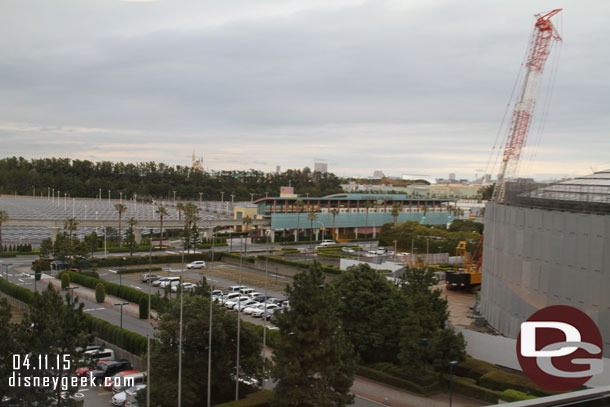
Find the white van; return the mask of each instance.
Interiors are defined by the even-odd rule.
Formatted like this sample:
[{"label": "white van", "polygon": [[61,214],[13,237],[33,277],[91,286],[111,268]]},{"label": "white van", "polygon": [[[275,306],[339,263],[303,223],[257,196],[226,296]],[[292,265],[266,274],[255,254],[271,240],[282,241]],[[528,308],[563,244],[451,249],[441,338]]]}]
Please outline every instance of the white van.
[{"label": "white van", "polygon": [[319,244],[321,245],[316,246],[317,249],[321,248],[328,247],[336,246],[337,244],[335,241],[331,240],[324,240]]},{"label": "white van", "polygon": [[229,287],[228,290],[229,293],[236,293],[240,292],[241,289],[244,289],[248,288],[246,286],[234,285]]},{"label": "white van", "polygon": [[160,283],[158,284],[159,288],[163,288],[171,286],[171,285],[178,284],[180,280],[180,277],[164,277],[162,278],[158,280],[156,280]]},{"label": "white van", "polygon": [[254,292],[255,292],[255,290],[251,288],[243,288],[239,290],[240,293],[244,295],[249,296]]}]

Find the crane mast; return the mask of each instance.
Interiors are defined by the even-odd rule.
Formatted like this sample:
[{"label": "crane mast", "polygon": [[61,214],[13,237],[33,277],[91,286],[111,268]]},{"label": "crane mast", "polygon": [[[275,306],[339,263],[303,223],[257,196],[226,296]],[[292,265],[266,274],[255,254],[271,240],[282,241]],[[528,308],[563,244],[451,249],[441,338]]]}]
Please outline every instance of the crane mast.
[{"label": "crane mast", "polygon": [[507,137],[500,170],[492,198],[493,202],[504,203],[506,188],[506,181],[515,177],[523,147],[525,144],[534,112],[537,91],[547,58],[554,41],[561,41],[559,34],[549,19],[558,13],[563,9],[556,9],[545,14],[535,14],[536,20],[533,35],[530,41],[525,66],[525,71],[514,107],[511,124]]}]

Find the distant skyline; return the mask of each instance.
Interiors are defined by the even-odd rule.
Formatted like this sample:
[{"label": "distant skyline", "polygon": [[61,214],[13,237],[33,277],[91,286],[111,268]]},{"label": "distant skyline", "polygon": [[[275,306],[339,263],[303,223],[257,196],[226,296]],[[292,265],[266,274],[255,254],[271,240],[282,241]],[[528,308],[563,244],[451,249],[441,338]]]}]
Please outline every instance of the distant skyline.
[{"label": "distant skyline", "polygon": [[78,0],[35,1],[5,0],[0,18],[0,132],[2,156],[57,157],[131,162],[160,161],[173,165],[190,165],[193,148],[205,168],[231,170],[256,169],[272,173],[278,165],[283,169],[313,167],[315,162],[327,162],[329,171],[341,176],[371,176],[376,169],[388,175],[419,174],[445,179],[452,172],[459,179],[498,173],[488,162],[504,147],[496,136],[533,28],[533,14],[560,7],[564,9],[554,20],[565,41],[552,50],[538,95],[536,120],[530,132],[520,176],[546,179],[582,175],[610,168],[609,124],[610,84],[606,74],[610,56],[601,45],[610,37],[610,3],[603,1],[477,1],[339,0],[222,0],[160,0],[156,1]]}]

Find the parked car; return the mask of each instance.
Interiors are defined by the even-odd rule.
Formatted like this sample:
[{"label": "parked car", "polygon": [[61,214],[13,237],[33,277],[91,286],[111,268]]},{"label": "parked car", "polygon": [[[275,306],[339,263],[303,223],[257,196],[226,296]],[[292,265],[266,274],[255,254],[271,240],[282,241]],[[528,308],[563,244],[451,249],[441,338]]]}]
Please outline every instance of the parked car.
[{"label": "parked car", "polygon": [[[183,291],[186,292],[193,291],[197,286],[196,284],[188,282],[184,282],[182,285],[183,287]],[[177,284],[172,284],[171,289],[172,292],[177,292],[178,290],[179,283],[175,283]]]},{"label": "parked car", "polygon": [[144,273],[146,274],[141,274],[140,278],[141,282],[147,283],[150,282],[152,283],[153,282],[160,279],[160,277],[154,274],[150,273]]},{"label": "parked car", "polygon": [[94,371],[90,372],[92,376],[94,381],[98,384],[102,384],[105,378],[110,377],[119,372],[126,370],[132,370],[133,368],[130,362],[125,359],[120,360],[101,362]]},{"label": "parked car", "polygon": [[[265,311],[265,307],[263,306],[262,308],[254,310],[252,313],[252,316],[257,317],[261,317]],[[280,308],[280,306],[276,304],[267,304],[266,309],[267,310]]]},{"label": "parked car", "polygon": [[[247,300],[249,301],[241,302],[240,305],[239,309],[242,313],[245,309],[245,308],[257,305],[259,302],[252,300]],[[237,310],[238,307],[236,305],[233,309]]]},{"label": "parked car", "polygon": [[253,291],[255,292],[253,292],[249,294],[248,294],[251,299],[255,300],[257,296],[258,297],[263,296],[263,294],[259,292]]},{"label": "parked car", "polygon": [[251,294],[255,292],[255,290],[251,288],[241,288],[239,292],[244,295],[250,296]]},{"label": "parked car", "polygon": [[232,286],[231,285],[228,289],[228,292],[231,293],[239,292],[241,289],[246,288],[247,288],[246,286],[236,285]]},{"label": "parked car", "polygon": [[228,301],[225,302],[224,306],[229,309],[233,309],[238,303],[245,302],[251,299],[248,298],[250,297],[244,296],[240,296],[242,297],[237,297]]},{"label": "parked car", "polygon": [[[133,386],[140,384],[145,383],[147,378],[146,376],[146,372],[133,371],[124,371],[117,374],[122,376],[121,385],[114,385],[112,388],[113,393],[117,393],[122,392]],[[133,372],[129,374],[128,372]]]},{"label": "parked car", "polygon": [[[140,371],[136,370],[124,370],[126,371],[119,372],[112,376],[111,378],[112,380],[107,383],[103,383],[103,387],[107,390],[111,390],[115,393],[118,391],[114,391],[114,384],[119,381],[120,381],[122,377],[136,373],[141,373]],[[132,386],[127,386],[130,387]]]},{"label": "parked car", "polygon": [[262,308],[264,308],[265,303],[260,303],[256,304],[253,304],[245,308],[243,311],[244,314],[250,315],[256,310]]},{"label": "parked car", "polygon": [[349,253],[355,253],[355,250],[353,248],[349,247],[344,247],[340,250],[342,250],[342,252]]},{"label": "parked car", "polygon": [[194,261],[188,264],[187,264],[186,268],[189,269],[202,269],[206,267],[206,262],[201,260],[202,261]]},{"label": "parked car", "polygon": [[[164,288],[176,284],[178,284],[180,280],[180,277],[164,277],[160,279],[153,282],[153,285],[157,285],[160,288]],[[157,283],[159,284],[154,284]]]},{"label": "parked car", "polygon": [[126,395],[126,399],[124,405],[126,407],[139,407],[139,405],[136,399],[138,393],[146,388],[146,384],[140,384],[130,388],[125,391]]},{"label": "parked car", "polygon": [[332,247],[337,245],[337,243],[335,241],[331,240],[323,240],[317,247],[316,245],[316,249],[318,249],[328,247]]},{"label": "parked car", "polygon": [[[92,350],[85,351],[80,362],[86,363],[90,365],[93,364],[98,364],[103,362],[108,361],[114,360],[115,356],[113,349],[90,349]],[[95,368],[84,366],[76,369],[76,374],[82,377],[87,375],[89,371],[95,370]]]}]

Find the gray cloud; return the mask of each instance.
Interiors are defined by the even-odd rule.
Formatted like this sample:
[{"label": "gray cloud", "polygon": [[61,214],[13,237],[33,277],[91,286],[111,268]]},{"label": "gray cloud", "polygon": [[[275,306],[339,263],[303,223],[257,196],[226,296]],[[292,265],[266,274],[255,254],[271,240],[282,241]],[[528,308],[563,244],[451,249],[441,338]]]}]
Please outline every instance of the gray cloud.
[{"label": "gray cloud", "polygon": [[[364,175],[381,168],[387,173],[420,172],[439,176],[451,169],[464,178],[485,167],[531,31],[534,13],[555,6],[550,2],[517,1],[502,4],[479,1],[467,2],[340,1],[332,5],[315,1],[242,1],[204,2],[191,0],[136,3],[113,1],[85,2],[74,0],[28,2],[8,0],[0,20],[0,137],[9,142],[3,152],[27,156],[66,155],[92,159],[161,160],[178,164],[188,164],[192,148],[196,148],[208,166],[222,169],[254,167],[272,171],[277,163],[284,168],[312,166],[314,157],[325,156],[334,172]],[[571,1],[564,10],[564,38],[556,73],[550,59],[544,79],[556,78],[542,138],[535,158],[545,165],[532,166],[537,176],[568,175],[564,172],[587,173],[592,165],[603,165],[610,146],[607,139],[609,84],[604,75],[609,56],[599,51],[610,30],[602,17],[610,7],[606,2],[586,3]],[[546,89],[542,88],[538,113],[542,111]]]}]

